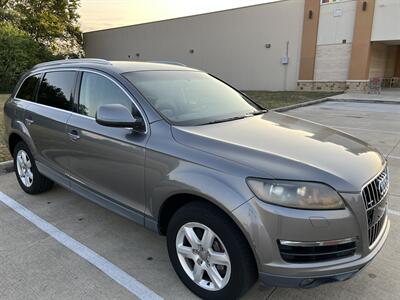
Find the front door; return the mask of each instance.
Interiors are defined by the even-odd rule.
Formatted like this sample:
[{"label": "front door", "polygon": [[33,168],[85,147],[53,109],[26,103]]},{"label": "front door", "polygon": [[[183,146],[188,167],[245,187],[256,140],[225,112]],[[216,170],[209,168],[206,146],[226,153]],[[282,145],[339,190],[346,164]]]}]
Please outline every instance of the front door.
[{"label": "front door", "polygon": [[70,155],[69,166],[70,178],[77,183],[117,203],[134,209],[139,212],[144,213],[145,208],[144,179],[145,144],[148,137],[146,133],[138,133],[128,128],[117,128],[107,127],[97,124],[95,120],[95,115],[98,107],[107,104],[122,104],[132,111],[136,118],[142,117],[132,99],[118,83],[105,75],[99,73],[83,72],[82,75],[77,108],[77,113],[73,113],[68,122],[67,132],[70,139],[69,148]]}]

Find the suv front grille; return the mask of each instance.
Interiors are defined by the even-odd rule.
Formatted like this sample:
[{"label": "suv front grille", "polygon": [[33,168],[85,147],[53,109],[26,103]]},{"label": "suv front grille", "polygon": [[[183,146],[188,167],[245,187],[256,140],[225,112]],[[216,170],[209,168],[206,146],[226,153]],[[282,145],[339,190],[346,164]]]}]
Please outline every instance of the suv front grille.
[{"label": "suv front grille", "polygon": [[[308,246],[306,241],[303,245],[296,246],[297,242],[290,242],[278,241],[278,245],[282,259],[286,261],[292,263],[313,263],[325,261],[342,258],[354,255],[356,250],[356,244],[355,240],[351,240],[347,242],[341,242],[324,245],[317,245],[318,241],[314,246],[311,242]],[[297,244],[302,244],[301,242]]]},{"label": "suv front grille", "polygon": [[369,245],[372,245],[378,236],[383,226],[386,214],[386,205],[387,203],[386,196],[389,189],[389,175],[386,167],[378,176],[367,185],[363,188],[362,194],[366,210],[366,214],[368,223],[368,231]]}]

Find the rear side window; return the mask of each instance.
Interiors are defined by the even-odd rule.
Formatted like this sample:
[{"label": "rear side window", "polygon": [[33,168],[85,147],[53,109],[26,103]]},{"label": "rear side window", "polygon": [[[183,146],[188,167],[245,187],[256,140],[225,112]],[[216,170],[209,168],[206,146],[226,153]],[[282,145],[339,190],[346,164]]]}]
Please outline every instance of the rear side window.
[{"label": "rear side window", "polygon": [[94,117],[99,106],[110,104],[119,104],[123,105],[129,109],[135,117],[140,118],[140,114],[129,97],[125,94],[121,88],[105,77],[97,74],[85,72],[82,77],[79,101],[79,113],[87,116]]},{"label": "rear side window", "polygon": [[72,71],[64,71],[60,72],[52,72],[46,73],[42,81],[39,89],[38,98],[38,103],[57,108],[67,110],[71,110],[71,101],[76,79],[76,72]]},{"label": "rear side window", "polygon": [[34,99],[36,87],[40,79],[40,75],[38,73],[37,75],[33,75],[25,79],[25,80],[22,84],[16,96],[16,98],[25,100],[29,101],[33,101]]}]

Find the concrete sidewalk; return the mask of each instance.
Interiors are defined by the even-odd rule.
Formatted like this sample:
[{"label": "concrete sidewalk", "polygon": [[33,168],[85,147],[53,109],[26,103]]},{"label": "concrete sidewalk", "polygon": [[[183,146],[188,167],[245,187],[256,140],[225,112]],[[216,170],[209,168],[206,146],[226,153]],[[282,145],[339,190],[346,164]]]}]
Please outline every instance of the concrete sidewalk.
[{"label": "concrete sidewalk", "polygon": [[380,94],[350,93],[345,93],[330,97],[327,99],[338,101],[349,100],[360,101],[358,100],[365,101],[369,101],[386,102],[384,101],[393,102],[399,102],[400,104],[400,88],[393,88],[391,89],[383,89]]}]

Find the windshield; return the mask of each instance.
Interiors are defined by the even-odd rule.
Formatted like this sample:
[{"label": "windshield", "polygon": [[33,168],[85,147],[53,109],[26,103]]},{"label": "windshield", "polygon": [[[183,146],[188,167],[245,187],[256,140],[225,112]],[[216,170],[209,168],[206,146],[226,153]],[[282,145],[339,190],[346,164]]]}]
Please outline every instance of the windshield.
[{"label": "windshield", "polygon": [[226,121],[241,117],[261,111],[260,107],[246,99],[245,97],[224,83],[205,73],[197,71],[141,71],[139,72],[132,72],[123,74],[142,94],[151,103],[155,109],[171,123],[175,125],[182,125],[189,126]]}]

